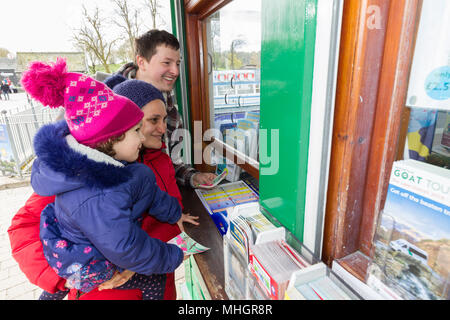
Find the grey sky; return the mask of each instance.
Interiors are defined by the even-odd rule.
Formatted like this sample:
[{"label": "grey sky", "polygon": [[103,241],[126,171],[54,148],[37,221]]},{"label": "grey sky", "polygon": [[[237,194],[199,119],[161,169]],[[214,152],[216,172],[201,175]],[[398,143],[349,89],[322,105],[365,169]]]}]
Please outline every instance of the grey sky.
[{"label": "grey sky", "polygon": [[[82,4],[86,5],[88,9],[98,5],[105,17],[111,16],[113,10],[113,6],[110,0],[41,0],[37,1],[29,0],[16,0],[14,1],[9,1],[7,6],[2,7],[2,16],[1,23],[3,27],[2,36],[0,39],[0,47],[8,49],[12,53],[19,51],[73,51],[71,40],[72,32],[72,28],[80,26],[82,8]],[[160,0],[161,5],[165,6],[162,14],[166,22],[170,26],[170,0]],[[127,3],[133,5],[141,5],[144,0],[128,0]],[[118,32],[113,29],[111,32]]]}]

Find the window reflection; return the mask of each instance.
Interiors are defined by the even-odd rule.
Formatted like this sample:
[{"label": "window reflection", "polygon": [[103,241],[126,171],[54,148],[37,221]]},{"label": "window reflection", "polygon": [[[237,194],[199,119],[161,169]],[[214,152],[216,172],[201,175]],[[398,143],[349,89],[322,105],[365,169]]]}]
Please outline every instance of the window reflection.
[{"label": "window reflection", "polygon": [[260,78],[261,30],[261,0],[234,0],[226,6],[207,19],[207,40],[209,64],[209,97],[211,121],[210,127],[220,131],[218,138],[254,159],[258,160],[258,138],[260,99]]},{"label": "window reflection", "polygon": [[450,169],[450,41],[449,23],[448,17],[450,13],[450,3],[446,0],[436,0],[432,1],[424,1],[422,8],[412,63],[406,104],[409,108],[409,120],[403,159],[411,159]]}]

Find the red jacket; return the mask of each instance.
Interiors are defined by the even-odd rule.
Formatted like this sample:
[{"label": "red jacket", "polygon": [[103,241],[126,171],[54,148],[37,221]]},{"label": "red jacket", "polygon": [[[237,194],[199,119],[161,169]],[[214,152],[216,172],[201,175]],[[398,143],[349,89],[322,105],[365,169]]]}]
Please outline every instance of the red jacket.
[{"label": "red jacket", "polygon": [[[162,149],[145,149],[143,154],[140,155],[139,161],[151,168],[155,175],[157,184],[161,190],[165,191],[170,195],[178,199],[183,210],[181,194],[177,185],[175,176],[175,172],[172,161],[168,155],[161,150],[166,146],[163,144]],[[177,224],[171,224],[160,222],[153,217],[147,214],[146,213],[142,223],[142,228],[151,236],[166,242],[173,238],[181,232]],[[174,273],[167,274],[164,296],[164,300],[176,300],[176,291]]]},{"label": "red jacket", "polygon": [[[182,197],[176,182],[175,173],[172,161],[168,155],[161,150],[166,146],[163,144],[162,149],[145,149],[144,153],[140,156],[139,161],[151,168],[155,175],[157,184],[161,190],[178,199],[183,210]],[[180,233],[180,230],[177,224],[172,225],[160,222],[151,216],[146,215],[146,216],[141,227],[154,237],[166,242],[168,241]]]},{"label": "red jacket", "polygon": [[[8,230],[13,257],[18,263],[20,268],[28,278],[30,282],[51,293],[64,289],[65,279],[58,276],[48,264],[44,256],[41,242],[39,238],[39,229],[40,215],[45,206],[54,201],[54,197],[43,197],[33,193],[22,208],[16,213]],[[175,180],[175,172],[169,156],[160,150],[146,149],[140,160],[151,168],[155,174],[157,183],[160,188],[178,199],[181,205],[181,195]],[[180,233],[178,226],[160,222],[146,213],[141,227],[152,237],[167,241]],[[119,290],[115,289],[99,291],[96,289],[81,296],[80,300],[142,300],[142,294],[140,290]],[[176,295],[174,279],[174,274],[172,273],[167,276],[164,299],[175,299]],[[70,290],[69,299],[75,299],[76,290]]]}]

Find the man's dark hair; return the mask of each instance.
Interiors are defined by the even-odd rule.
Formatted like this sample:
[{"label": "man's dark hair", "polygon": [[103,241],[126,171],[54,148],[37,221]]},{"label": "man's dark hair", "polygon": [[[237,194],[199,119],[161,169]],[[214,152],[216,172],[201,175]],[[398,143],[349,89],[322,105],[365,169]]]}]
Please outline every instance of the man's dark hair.
[{"label": "man's dark hair", "polygon": [[136,54],[142,56],[148,61],[149,61],[156,52],[156,48],[161,45],[167,46],[175,50],[179,50],[180,46],[178,41],[176,37],[172,34],[166,31],[162,30],[153,29],[148,31],[139,37],[135,39]]}]

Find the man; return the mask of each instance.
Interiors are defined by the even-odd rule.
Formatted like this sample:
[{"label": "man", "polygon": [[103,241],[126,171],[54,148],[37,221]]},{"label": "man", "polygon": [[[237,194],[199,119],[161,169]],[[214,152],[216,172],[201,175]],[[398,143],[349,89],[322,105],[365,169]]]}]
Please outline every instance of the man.
[{"label": "man", "polygon": [[[163,30],[158,30],[154,29],[147,32],[135,40],[136,58],[136,63],[128,63],[121,67],[117,72],[126,78],[142,80],[151,84],[162,92],[166,100],[167,116],[167,131],[166,135],[169,154],[180,141],[171,141],[172,133],[177,129],[183,128],[182,121],[175,105],[175,96],[173,90],[176,81],[179,75],[180,55],[180,48],[179,43],[175,36]],[[175,169],[177,181],[181,184],[196,187],[202,184],[211,184],[216,175],[211,173],[204,173],[196,171],[192,166],[184,164],[178,154],[172,159]]]}]

